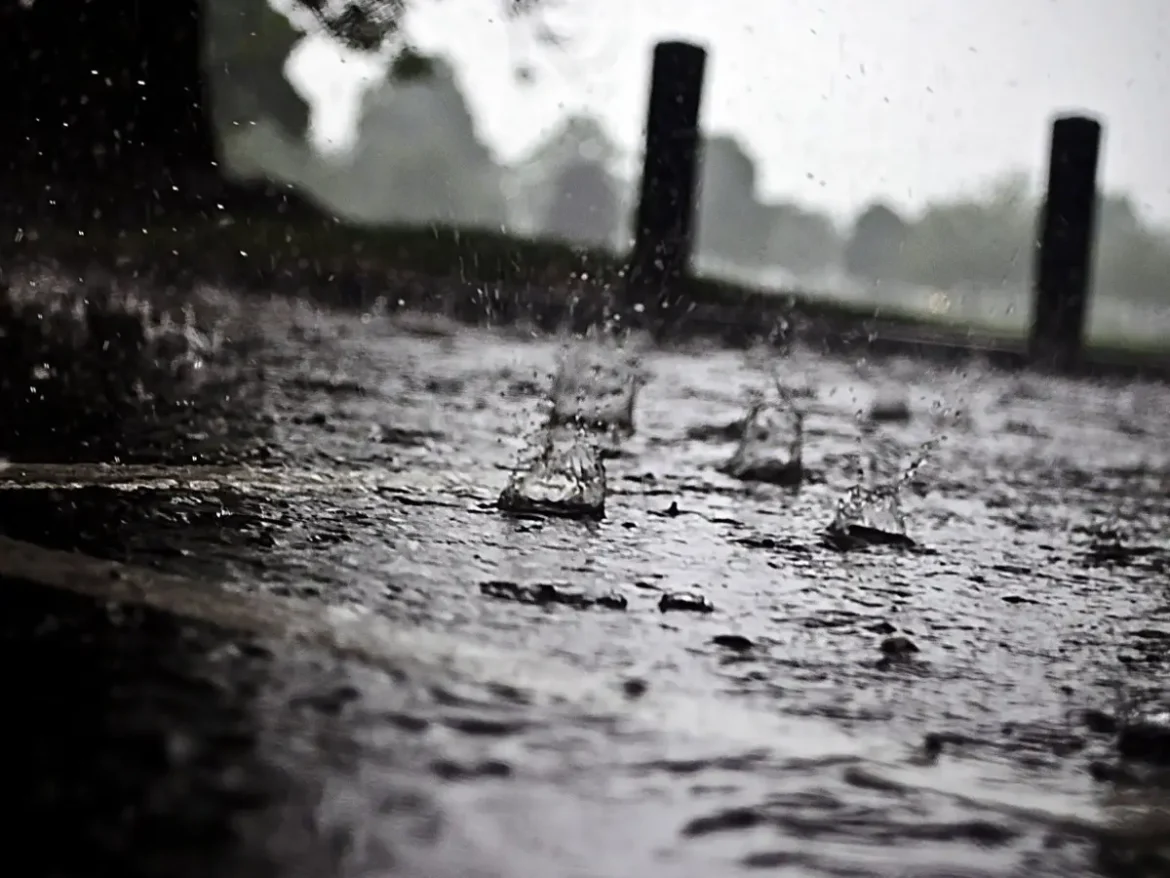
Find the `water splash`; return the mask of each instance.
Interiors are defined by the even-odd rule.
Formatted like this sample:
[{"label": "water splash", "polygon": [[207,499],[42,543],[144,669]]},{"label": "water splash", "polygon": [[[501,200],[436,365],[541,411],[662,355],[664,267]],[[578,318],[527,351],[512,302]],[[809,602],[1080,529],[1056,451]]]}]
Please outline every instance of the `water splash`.
[{"label": "water splash", "polygon": [[880,544],[912,546],[916,543],[907,533],[905,516],[901,504],[901,491],[928,461],[935,450],[942,441],[942,437],[935,437],[920,445],[912,459],[892,478],[882,478],[873,455],[863,456],[860,461],[857,481],[838,501],[834,518],[825,533],[827,541],[835,547],[844,548],[852,546]]},{"label": "water splash", "polygon": [[575,424],[559,424],[546,427],[524,457],[500,495],[497,504],[501,510],[514,513],[550,515],[579,518],[604,518],[607,488],[605,468],[594,432]]},{"label": "water splash", "polygon": [[722,472],[745,481],[756,481],[789,486],[799,485],[803,477],[802,453],[803,449],[803,411],[796,405],[794,393],[775,381],[775,394],[771,396],[758,391],[752,394],[739,443],[731,458],[719,468]]},{"label": "water splash", "polygon": [[869,487],[855,484],[838,500],[834,519],[828,529],[830,535],[838,535],[871,543],[885,542],[909,544],[913,542],[906,533],[905,517],[901,507],[899,491],[893,483]]},{"label": "water splash", "polygon": [[638,392],[646,379],[635,356],[610,342],[587,341],[567,351],[562,358],[551,389],[552,407],[549,422],[552,427],[570,424],[606,435],[615,440],[629,437],[635,430],[635,410]]}]

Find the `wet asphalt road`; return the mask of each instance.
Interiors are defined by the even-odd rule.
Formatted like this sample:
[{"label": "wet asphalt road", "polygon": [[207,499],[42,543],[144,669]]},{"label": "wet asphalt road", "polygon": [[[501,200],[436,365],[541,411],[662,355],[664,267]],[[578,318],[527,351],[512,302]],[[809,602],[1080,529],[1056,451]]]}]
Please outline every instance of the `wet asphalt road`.
[{"label": "wet asphalt road", "polygon": [[[651,355],[634,438],[610,465],[610,512],[603,523],[508,520],[491,507],[543,404],[557,345],[544,341],[274,306],[247,306],[232,325],[248,335],[246,431],[224,419],[175,447],[213,445],[217,435],[249,437],[233,454],[145,468],[13,464],[0,495],[0,531],[9,536],[184,575],[191,589],[225,588],[260,605],[292,599],[380,622],[388,658],[374,667],[266,634],[234,634],[153,611],[113,609],[8,579],[1,648],[7,649],[15,794],[29,827],[53,824],[67,844],[37,847],[47,874],[95,874],[103,856],[123,874],[426,875],[711,875],[759,868],[792,875],[950,875],[1165,874],[1169,793],[1157,772],[1118,768],[1107,720],[1130,698],[1159,691],[1169,654],[1167,390],[1154,386],[1094,386],[895,361],[861,366],[796,351],[779,365],[784,380],[812,389],[805,455],[812,482],[798,492],[742,485],[713,471],[733,448],[686,435],[742,416],[744,391],[763,380],[758,358],[714,350]],[[938,436],[944,438],[903,498],[919,551],[831,552],[817,541],[863,447],[895,463]],[[489,579],[625,596],[626,610],[526,605],[481,593]],[[891,393],[909,402],[913,417],[863,438],[855,414]],[[716,606],[710,615],[659,612],[663,592],[697,588]],[[901,632],[921,650],[906,661],[881,661],[881,640]],[[459,654],[463,642],[488,651],[486,660]]]}]

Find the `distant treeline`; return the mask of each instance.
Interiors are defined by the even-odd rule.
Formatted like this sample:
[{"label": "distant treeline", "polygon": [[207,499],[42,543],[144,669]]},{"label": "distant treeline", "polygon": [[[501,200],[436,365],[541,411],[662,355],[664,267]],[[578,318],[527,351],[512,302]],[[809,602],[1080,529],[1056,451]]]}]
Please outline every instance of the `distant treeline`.
[{"label": "distant treeline", "polygon": [[[636,186],[613,175],[618,151],[597,121],[584,117],[569,118],[525,161],[502,167],[481,140],[452,66],[442,59],[401,51],[384,81],[366,92],[360,112],[359,136],[352,154],[339,160],[321,160],[304,145],[308,117],[304,103],[281,76],[281,64],[300,34],[266,4],[240,3],[250,21],[224,22],[220,33],[251,33],[248,41],[213,40],[212,61],[232,74],[223,78],[217,97],[224,141],[249,141],[248,154],[263,154],[263,171],[300,184],[341,214],[363,222],[437,223],[476,226],[623,250],[629,244]],[[797,277],[843,272],[864,283],[898,282],[942,289],[1025,284],[1031,272],[1037,205],[1024,174],[1010,174],[975,194],[933,204],[913,215],[881,202],[865,206],[843,227],[817,208],[786,200],[764,201],[759,192],[755,160],[735,138],[717,134],[703,139],[697,249],[703,255],[750,270],[783,268]],[[1128,196],[1104,193],[1099,209],[1096,288],[1102,296],[1170,301],[1170,231],[1149,224]]]},{"label": "distant treeline", "polygon": [[[976,194],[932,204],[915,216],[903,216],[886,204],[872,204],[862,211],[846,234],[842,266],[853,276],[872,281],[897,281],[940,288],[1015,286],[1028,282],[1032,269],[1039,199],[1030,194],[1025,175],[1010,174]],[[1170,230],[1147,223],[1129,195],[1102,192],[1098,203],[1094,285],[1099,295],[1170,304]]]}]

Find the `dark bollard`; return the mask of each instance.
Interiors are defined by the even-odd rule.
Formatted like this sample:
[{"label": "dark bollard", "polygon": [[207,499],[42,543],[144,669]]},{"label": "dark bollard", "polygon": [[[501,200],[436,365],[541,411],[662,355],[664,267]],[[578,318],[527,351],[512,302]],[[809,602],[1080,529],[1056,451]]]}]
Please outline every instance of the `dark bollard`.
[{"label": "dark bollard", "polygon": [[639,304],[645,309],[642,318],[632,321],[660,332],[668,321],[672,305],[677,305],[677,282],[689,272],[693,239],[699,139],[698,121],[707,52],[702,47],[680,42],[664,42],[655,46],[648,112],[644,161],[640,197],[635,220],[635,240],[626,277],[625,302],[628,318]]},{"label": "dark bollard", "polygon": [[1096,178],[1102,131],[1101,123],[1085,117],[1067,116],[1056,119],[1052,131],[1048,187],[1039,218],[1039,248],[1035,258],[1034,285],[1034,305],[1029,346],[1029,357],[1032,363],[1062,370],[1072,369],[1080,359],[1084,337],[1091,269],[1097,189]]}]

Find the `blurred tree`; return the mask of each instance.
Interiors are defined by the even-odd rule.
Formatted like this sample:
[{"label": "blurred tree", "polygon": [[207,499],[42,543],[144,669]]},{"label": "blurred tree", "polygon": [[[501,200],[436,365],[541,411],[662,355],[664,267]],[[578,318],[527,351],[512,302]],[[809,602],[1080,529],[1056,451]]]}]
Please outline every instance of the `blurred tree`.
[{"label": "blurred tree", "polygon": [[[400,36],[405,15],[411,5],[411,0],[290,0],[296,7],[308,11],[320,27],[333,38],[352,48],[367,51],[380,51]],[[539,9],[545,9],[557,5],[558,0],[500,0],[502,10],[506,18],[513,20],[528,16]],[[559,44],[563,38],[545,22],[540,22],[537,31],[537,39],[547,44]]]},{"label": "blurred tree", "polygon": [[[577,221],[570,218],[570,214],[579,215],[582,207],[595,214],[594,221],[600,224],[611,208],[606,206],[604,194],[586,198],[583,192],[595,187],[578,166],[589,165],[605,175],[605,191],[616,199],[618,215],[604,241],[617,244],[626,231],[626,190],[608,171],[618,158],[618,150],[600,123],[594,117],[574,114],[570,116],[527,156],[505,170],[511,225],[517,230],[530,235],[564,235]],[[573,194],[574,203],[565,202],[565,196]],[[567,180],[563,177],[570,168],[574,168]],[[551,221],[556,228],[547,227]]]},{"label": "blurred tree", "polygon": [[247,129],[263,119],[271,119],[283,132],[297,139],[304,138],[308,128],[309,112],[307,104],[293,88],[284,74],[284,67],[291,49],[303,37],[286,16],[272,8],[268,0],[214,0],[207,3],[207,38],[204,45],[204,57],[213,120],[220,133]]},{"label": "blurred tree", "polygon": [[596,162],[608,168],[619,156],[619,151],[612,141],[603,125],[596,118],[586,115],[572,114],[561,124],[527,160],[549,167],[559,168],[580,160]]},{"label": "blurred tree", "polygon": [[383,83],[367,92],[361,110],[358,141],[351,159],[352,174],[347,175],[357,187],[344,198],[353,214],[367,218],[413,223],[452,223],[498,228],[506,223],[506,211],[501,183],[501,172],[487,147],[481,141],[453,68],[445,59],[426,58],[427,77],[396,80],[391,73]]},{"label": "blurred tree", "polygon": [[141,213],[174,190],[159,179],[180,176],[179,165],[209,170],[215,159],[215,142],[205,104],[202,79],[201,4],[196,0],[161,3],[68,3],[40,0],[30,3],[0,3],[0,76],[14,86],[0,90],[0,171],[4,176],[6,217],[20,224],[43,216],[58,216],[68,223],[107,209],[113,199]]},{"label": "blurred tree", "polygon": [[587,246],[614,246],[621,234],[622,206],[616,182],[601,162],[593,159],[581,159],[563,166],[555,179],[555,194],[543,224],[543,232],[548,236]]},{"label": "blurred tree", "polygon": [[391,81],[404,82],[414,81],[428,78],[435,73],[434,59],[417,51],[413,46],[406,44],[398,51],[393,59],[388,71],[388,77]]},{"label": "blurred tree", "polygon": [[736,139],[727,135],[716,135],[705,139],[702,143],[696,238],[696,250],[747,267],[759,266],[766,262],[770,236],[770,211],[756,199],[756,164]]},{"label": "blurred tree", "polygon": [[[1010,173],[997,180],[981,194],[932,204],[906,230],[904,243],[895,261],[887,266],[887,278],[949,290],[965,284],[990,287],[1027,285],[1032,276],[1039,209],[1024,174]],[[1144,300],[1170,300],[1170,234],[1147,224],[1129,196],[1102,192],[1098,208],[1093,288],[1102,295]]]},{"label": "blurred tree", "polygon": [[842,254],[842,239],[833,222],[828,216],[793,203],[781,202],[767,205],[765,209],[769,215],[766,261],[770,264],[780,266],[796,274],[805,274],[823,270],[838,264]]},{"label": "blurred tree", "polygon": [[1144,221],[1130,197],[1117,194],[1105,194],[1099,203],[1097,217],[1097,246],[1095,254],[1093,289],[1100,295],[1151,301],[1170,304],[1170,237],[1165,230],[1153,228]]},{"label": "blurred tree", "polygon": [[[0,169],[6,194],[0,215],[8,224],[24,225],[35,216],[78,225],[117,212],[140,224],[147,214],[181,210],[217,214],[241,200],[255,207],[258,190],[223,179],[220,166],[220,146],[213,121],[213,93],[223,94],[222,72],[209,72],[203,39],[211,17],[240,15],[239,30],[261,23],[261,38],[243,38],[248,50],[219,47],[236,66],[254,63],[258,81],[249,85],[254,99],[273,98],[273,111],[291,131],[303,127],[302,111],[275,78],[276,57],[290,37],[263,9],[241,6],[234,0],[155,0],[151,2],[67,2],[63,0],[13,0],[0,4],[0,78],[19,85],[0,91]],[[398,0],[288,0],[297,27],[307,20],[351,47],[392,47],[406,4]],[[510,18],[525,15],[557,0],[501,0]],[[247,98],[223,113],[234,120],[251,120],[256,112]],[[537,33],[549,42],[557,36],[540,24]],[[289,196],[283,192],[275,200],[284,204]]]},{"label": "blurred tree", "polygon": [[911,283],[947,289],[966,284],[995,287],[1025,283],[1030,275],[1035,234],[1035,208],[1027,190],[1027,179],[1018,175],[1010,175],[994,183],[982,198],[974,197],[931,205],[909,229],[897,266],[897,278]]},{"label": "blurred tree", "polygon": [[856,278],[872,282],[897,279],[900,258],[908,233],[907,222],[895,211],[883,203],[875,203],[866,208],[856,220],[844,248],[843,257],[844,267],[847,273]]}]

